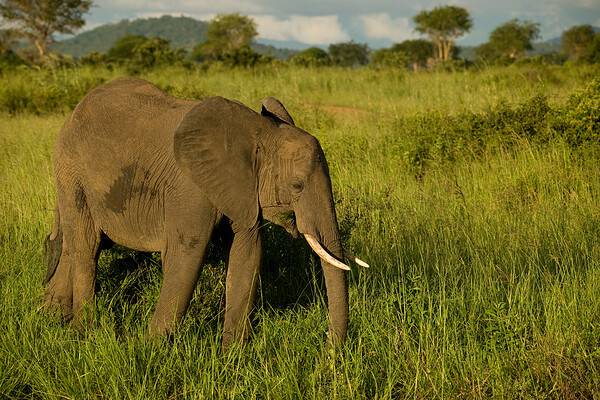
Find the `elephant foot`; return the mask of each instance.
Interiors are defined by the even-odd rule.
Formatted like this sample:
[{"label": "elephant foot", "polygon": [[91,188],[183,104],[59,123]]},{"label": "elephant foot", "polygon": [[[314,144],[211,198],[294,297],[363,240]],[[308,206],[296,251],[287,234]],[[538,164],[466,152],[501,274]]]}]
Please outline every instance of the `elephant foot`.
[{"label": "elephant foot", "polygon": [[44,298],[44,304],[43,308],[48,312],[53,313],[59,315],[65,321],[71,321],[73,318],[72,297],[64,294],[59,293],[49,287],[46,291]]},{"label": "elephant foot", "polygon": [[149,325],[148,330],[148,337],[152,338],[161,337],[172,335],[175,330],[177,323],[168,319],[158,316],[156,312]]}]

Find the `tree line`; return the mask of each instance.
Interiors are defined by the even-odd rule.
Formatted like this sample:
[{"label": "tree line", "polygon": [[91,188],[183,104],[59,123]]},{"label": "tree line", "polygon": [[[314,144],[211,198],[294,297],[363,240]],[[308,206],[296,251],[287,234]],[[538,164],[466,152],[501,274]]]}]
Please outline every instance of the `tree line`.
[{"label": "tree line", "polygon": [[[427,38],[407,40],[382,49],[372,50],[365,44],[352,41],[332,44],[326,50],[319,47],[313,47],[300,51],[287,61],[291,64],[308,67],[336,66],[355,67],[369,64],[375,67],[387,67],[419,69],[461,65],[466,64],[454,42],[472,29],[473,21],[467,10],[458,6],[439,6],[429,10],[423,10],[413,17],[415,30]],[[238,14],[218,15],[209,22],[205,41],[199,44],[189,53],[182,49],[173,49],[167,40],[133,35],[122,37],[106,54],[92,53],[79,59],[79,63],[86,64],[114,63],[127,65],[133,72],[162,65],[180,64],[185,65],[218,63],[232,67],[250,67],[275,62],[272,57],[258,53],[251,47],[258,35],[256,24],[250,17]],[[83,17],[92,5],[92,0],[0,0],[0,44],[0,64],[20,63],[55,64],[65,59],[48,51],[56,33],[71,34],[86,23]],[[495,28],[490,34],[489,40],[475,49],[475,64],[506,64],[526,59],[533,48],[533,42],[539,38],[539,24],[529,21],[513,19]],[[595,33],[591,25],[579,25],[565,31],[561,39],[562,49],[560,53],[542,56],[545,61],[559,63],[567,61],[600,63],[600,33]]]}]

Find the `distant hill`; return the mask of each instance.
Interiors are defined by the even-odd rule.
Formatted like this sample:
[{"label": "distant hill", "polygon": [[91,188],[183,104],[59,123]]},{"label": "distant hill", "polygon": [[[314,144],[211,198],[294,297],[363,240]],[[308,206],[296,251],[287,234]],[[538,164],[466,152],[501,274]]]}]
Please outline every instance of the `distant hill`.
[{"label": "distant hill", "polygon": [[251,46],[257,53],[270,56],[282,60],[286,60],[290,58],[298,52],[298,50],[285,48],[279,48],[272,45],[260,43],[253,43]]},{"label": "distant hill", "polygon": [[174,48],[183,48],[189,50],[206,39],[207,23],[183,16],[175,17],[166,15],[159,18],[152,18],[131,20],[123,20],[119,22],[100,26],[88,31],[83,32],[71,38],[56,43],[52,46],[53,50],[76,57],[80,57],[95,51],[103,53],[109,50],[118,39],[127,35],[142,35],[148,37],[159,37],[169,40]]},{"label": "distant hill", "polygon": [[[189,51],[198,44],[205,41],[208,23],[184,16],[176,17],[165,15],[158,18],[152,18],[129,20],[123,20],[116,23],[106,24],[81,33],[71,38],[60,41],[51,46],[54,51],[78,57],[94,52],[106,53],[118,39],[127,35],[140,35],[148,37],[160,37],[170,41],[173,48],[182,48]],[[258,53],[270,55],[280,59],[286,59],[295,54],[295,50],[277,48],[271,45],[256,43],[252,46]]]}]

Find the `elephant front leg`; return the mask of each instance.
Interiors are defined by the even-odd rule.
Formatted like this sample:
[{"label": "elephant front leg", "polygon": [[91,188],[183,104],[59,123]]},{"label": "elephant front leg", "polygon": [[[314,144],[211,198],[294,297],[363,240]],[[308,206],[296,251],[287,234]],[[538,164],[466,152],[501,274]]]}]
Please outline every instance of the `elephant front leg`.
[{"label": "elephant front leg", "polygon": [[161,335],[172,332],[187,310],[199,277],[205,252],[210,236],[209,231],[199,236],[185,236],[181,234],[173,235],[172,239],[168,241],[166,250],[162,252],[163,276],[163,282],[158,301],[149,329],[150,336]]},{"label": "elephant front leg", "polygon": [[249,315],[254,302],[261,258],[261,242],[258,228],[247,231],[236,232],[234,237],[229,256],[226,283],[226,305],[222,344],[225,349],[234,342],[242,342],[246,340],[250,331],[250,322]]}]

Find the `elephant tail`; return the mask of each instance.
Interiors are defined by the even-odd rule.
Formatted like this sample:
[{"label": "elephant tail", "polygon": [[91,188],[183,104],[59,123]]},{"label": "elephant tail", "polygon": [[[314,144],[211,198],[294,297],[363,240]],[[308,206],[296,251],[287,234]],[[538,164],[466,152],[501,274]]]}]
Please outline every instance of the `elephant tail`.
[{"label": "elephant tail", "polygon": [[44,284],[47,284],[53,276],[58,266],[62,250],[62,243],[63,235],[60,223],[60,215],[57,208],[55,211],[55,218],[52,232],[46,237],[44,245],[44,256],[47,267],[47,272],[44,280]]}]

